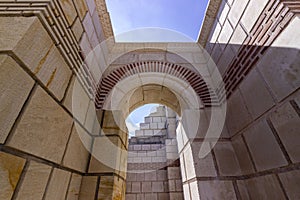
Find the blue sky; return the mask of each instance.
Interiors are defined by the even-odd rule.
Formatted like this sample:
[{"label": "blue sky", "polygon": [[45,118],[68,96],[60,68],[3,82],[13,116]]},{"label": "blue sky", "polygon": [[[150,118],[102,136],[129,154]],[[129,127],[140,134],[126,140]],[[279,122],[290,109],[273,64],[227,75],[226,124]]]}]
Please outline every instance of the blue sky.
[{"label": "blue sky", "polygon": [[112,21],[114,31],[115,35],[135,29],[139,28],[152,27],[170,29],[184,34],[196,41],[198,38],[199,31],[202,23],[208,0],[106,0],[107,5]]},{"label": "blue sky", "polygon": [[158,108],[159,104],[147,104],[143,106],[136,109],[132,112],[131,113],[126,120],[127,127],[129,130],[129,132],[130,136],[134,135],[134,131],[139,129],[139,124],[144,122],[144,117],[148,116],[151,113],[155,112],[157,106]]}]

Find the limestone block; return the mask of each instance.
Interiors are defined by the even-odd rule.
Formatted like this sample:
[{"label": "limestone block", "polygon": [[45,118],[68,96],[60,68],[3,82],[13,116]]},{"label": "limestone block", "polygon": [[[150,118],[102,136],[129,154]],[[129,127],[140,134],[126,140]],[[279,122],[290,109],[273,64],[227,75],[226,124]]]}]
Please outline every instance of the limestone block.
[{"label": "limestone block", "polygon": [[300,197],[299,185],[300,183],[300,172],[299,170],[295,170],[290,172],[279,174],[279,177],[287,194],[290,200],[291,199],[299,199]]},{"label": "limestone block", "polygon": [[101,124],[98,121],[97,117],[96,112],[95,104],[93,100],[92,99],[89,103],[89,105],[86,115],[85,119],[84,126],[88,131],[88,132],[92,134],[93,129],[94,125],[95,122],[99,124]]},{"label": "limestone block", "polygon": [[247,36],[246,32],[245,32],[241,26],[242,25],[237,25],[237,27],[236,27],[232,36],[229,42],[229,44],[234,51],[236,53],[237,53],[239,49],[242,45]]},{"label": "limestone block", "polygon": [[14,148],[27,152],[51,161],[60,163],[71,131],[72,122],[72,118],[49,96],[42,88],[38,87],[36,90],[18,124],[15,131],[12,136],[12,138],[8,141],[7,145]]},{"label": "limestone block", "polygon": [[250,31],[254,25],[259,16],[268,2],[268,0],[250,0],[249,3],[241,20],[241,22],[244,26],[249,33]]},{"label": "limestone block", "polygon": [[7,200],[11,199],[11,198],[16,187],[20,177],[25,164],[25,159],[14,156],[6,153],[0,152],[0,199]]},{"label": "limestone block", "polygon": [[244,136],[257,169],[260,171],[279,167],[284,166],[288,164],[271,130],[265,121],[261,120],[253,125],[252,127],[248,129],[244,132]]},{"label": "limestone block", "polygon": [[152,182],[152,190],[153,194],[155,192],[164,192],[164,186],[162,181],[157,181],[159,182]]},{"label": "limestone block", "polygon": [[88,54],[92,51],[92,48],[87,35],[88,34],[84,33],[81,38],[81,40],[79,44],[83,54],[85,58],[89,55]]},{"label": "limestone block", "polygon": [[59,1],[60,4],[62,8],[64,14],[70,26],[71,25],[72,25],[74,20],[77,15],[76,10],[75,8],[72,0],[65,0],[63,1]]},{"label": "limestone block", "polygon": [[[62,164],[70,168],[77,170],[81,172],[85,172],[86,171],[89,157],[89,152],[87,148],[81,140],[80,133],[78,133],[75,126],[74,125],[65,154]],[[86,132],[82,134],[87,134]]]},{"label": "limestone block", "polygon": [[121,140],[117,137],[99,137],[94,139],[94,143],[92,152],[92,156],[89,167],[89,173],[94,173],[115,172],[115,170],[118,170],[120,166],[121,152],[122,151],[121,146],[122,145]]},{"label": "limestone block", "polygon": [[195,167],[194,164],[194,160],[191,147],[189,146],[187,146],[184,151],[184,158],[185,168],[187,180],[189,180],[195,177],[196,177]]},{"label": "limestone block", "polygon": [[172,192],[176,191],[176,187],[175,180],[168,180],[169,187],[169,191]]},{"label": "limestone block", "polygon": [[149,129],[150,127],[151,126],[147,123],[140,123],[140,129]]},{"label": "limestone block", "polygon": [[98,187],[97,183],[98,177],[94,176],[83,176],[82,179],[82,181],[80,189],[79,200],[91,200],[95,199],[96,187]]},{"label": "limestone block", "polygon": [[91,42],[92,34],[93,34],[95,30],[94,31],[94,27],[91,16],[88,14],[87,14],[84,19],[83,22],[83,24],[85,31],[86,32],[90,42]]},{"label": "limestone block", "polygon": [[128,194],[127,192],[125,199],[136,200],[137,199],[137,195],[135,194]]},{"label": "limestone block", "polygon": [[233,28],[231,26],[228,20],[226,20],[224,25],[218,38],[218,41],[221,45],[222,50],[226,49],[225,48],[225,45],[228,43],[231,36],[233,32]]},{"label": "limestone block", "polygon": [[234,2],[228,15],[228,19],[229,19],[233,26],[236,26],[237,23],[240,19],[247,5],[249,0],[238,0],[234,1]]},{"label": "limestone block", "polygon": [[170,199],[169,194],[170,193],[158,193],[158,200],[169,200]]},{"label": "limestone block", "polygon": [[[1,27],[5,27],[5,29],[1,29],[0,36],[0,49],[4,51],[8,51],[14,49],[15,47],[23,37],[24,35],[31,27],[37,20],[37,17],[1,17],[0,21],[0,25]],[[49,45],[45,45],[48,46],[45,48],[49,47]]]},{"label": "limestone block", "polygon": [[218,69],[220,74],[223,75],[225,71],[233,59],[235,55],[234,51],[233,51],[231,46],[233,45],[229,44],[225,49],[217,64]]},{"label": "limestone block", "polygon": [[50,50],[47,53],[42,59],[39,64],[34,70],[34,72],[36,75],[51,92],[60,100],[64,97],[65,91],[67,87],[71,77],[72,71],[71,71],[56,47],[52,46]]},{"label": "limestone block", "polygon": [[156,181],[157,179],[157,172],[156,171],[153,171],[145,173],[144,177],[145,175],[145,181]]},{"label": "limestone block", "polygon": [[280,187],[279,183],[274,175],[267,175],[269,176],[264,176],[250,179],[245,181],[238,181],[238,187],[241,194],[242,199],[271,199],[278,200],[285,199],[284,195]]},{"label": "limestone block", "polygon": [[170,198],[170,199],[175,200],[184,200],[183,195],[181,192],[174,192],[169,194]]},{"label": "limestone block", "polygon": [[[23,34],[22,37],[19,36],[14,39],[20,39],[16,44],[15,42],[9,47],[15,54],[43,83],[47,87],[56,95],[58,99],[62,99],[62,97],[67,86],[71,72],[69,68],[53,43],[51,38],[38,19],[34,17],[30,22],[31,26],[25,32],[22,28],[21,32],[14,30],[19,33]],[[18,27],[24,23],[19,21],[12,18],[7,18],[13,26]],[[9,26],[6,27],[3,38],[9,37],[9,35],[16,35],[9,32],[11,31]],[[14,44],[16,46],[11,46]]]},{"label": "limestone block", "polygon": [[184,199],[187,200],[191,200],[190,195],[190,193],[189,184],[187,183],[183,185],[183,191]]},{"label": "limestone block", "polygon": [[219,12],[218,15],[219,21],[223,26],[223,24],[225,21],[228,13],[230,9],[227,3],[225,2],[227,1],[222,1],[221,5],[220,6]]},{"label": "limestone block", "polygon": [[140,193],[141,191],[141,182],[132,182],[132,192],[135,193]]},{"label": "limestone block", "polygon": [[85,0],[73,0],[73,1],[78,12],[78,14],[81,20],[83,20],[83,19],[86,14],[88,9],[86,4]]},{"label": "limestone block", "polygon": [[236,197],[234,189],[232,182],[228,181],[199,181],[198,183],[199,185],[200,199],[206,200],[215,199],[229,199],[233,200],[237,198]]},{"label": "limestone block", "polygon": [[142,191],[143,193],[150,192],[151,194],[152,191],[151,182],[142,182]]},{"label": "limestone block", "polygon": [[165,61],[165,54],[160,52],[158,53],[152,52],[154,53],[143,53],[139,55],[139,61],[154,61],[152,60],[161,61]]},{"label": "limestone block", "polygon": [[51,170],[52,167],[49,166],[44,164],[38,163],[34,161],[30,161],[29,164],[28,168],[25,173],[25,175],[16,198],[16,199],[21,200],[23,200],[42,199],[47,185]]},{"label": "limestone block", "polygon": [[71,175],[71,173],[60,169],[55,168],[53,171],[49,184],[47,188],[47,191],[45,195],[45,200],[54,200],[52,199],[61,200],[65,200],[69,182]]},{"label": "limestone block", "polygon": [[214,148],[214,150],[216,157],[217,164],[220,172],[220,175],[227,176],[234,176],[239,175],[241,174],[241,170],[239,165],[238,160],[235,154],[235,152],[230,142],[218,142]]},{"label": "limestone block", "polygon": [[145,198],[143,199],[148,200],[157,200],[157,193],[146,193],[145,196]]},{"label": "limestone block", "polygon": [[77,18],[72,27],[72,30],[75,36],[77,41],[79,42],[82,35],[84,31],[80,20],[81,19]]},{"label": "limestone block", "polygon": [[194,181],[190,183],[189,182],[191,193],[191,199],[194,200],[201,200],[199,199],[203,200],[202,199],[200,196],[199,186],[197,182],[198,181]]},{"label": "limestone block", "polygon": [[293,108],[290,103],[287,103],[281,107],[271,114],[271,120],[281,140],[291,159],[294,163],[300,162],[300,144],[299,146],[300,136],[299,132],[300,128],[300,120],[299,116],[295,110]]},{"label": "limestone block", "polygon": [[181,178],[180,169],[179,167],[168,167],[168,179],[179,179]]},{"label": "limestone block", "polygon": [[221,26],[219,22],[216,20],[215,22],[212,30],[214,30],[214,31],[211,36],[210,41],[211,46],[212,46],[211,48],[213,48],[214,43],[215,44],[217,39],[219,35],[221,30]]},{"label": "limestone block", "polygon": [[232,136],[242,129],[244,127],[251,122],[252,119],[242,98],[241,94],[239,90],[236,90],[236,92],[232,94],[232,95],[227,102],[227,113],[226,122],[229,133]]},{"label": "limestone block", "polygon": [[152,121],[157,123],[162,122],[162,118],[160,117],[152,117]]},{"label": "limestone block", "polygon": [[90,13],[91,15],[96,9],[95,1],[86,1],[87,6]]},{"label": "limestone block", "polygon": [[192,152],[191,152],[194,162],[194,166],[197,178],[198,177],[207,177],[216,176],[216,172],[212,155],[210,152],[207,156],[203,157],[205,158],[200,158],[199,154],[201,146],[204,145],[202,142],[193,142],[192,145]]},{"label": "limestone block", "polygon": [[242,137],[240,136],[238,136],[232,140],[232,145],[234,149],[235,153],[237,157],[239,166],[242,174],[250,174],[254,172],[254,169],[250,159],[250,156],[247,150],[246,144],[244,143]]},{"label": "limestone block", "polygon": [[158,123],[150,123],[150,129],[157,129],[158,127]]},{"label": "limestone block", "polygon": [[[256,70],[252,70],[251,72],[241,84],[239,88],[244,98],[245,103],[250,113],[254,119],[258,117],[269,109],[273,106],[275,105],[275,103],[263,80],[260,75]],[[257,102],[257,99],[259,99],[259,102]]]},{"label": "limestone block", "polygon": [[77,174],[73,173],[71,177],[70,185],[69,186],[66,200],[78,200],[80,191],[81,184],[82,178],[83,177]]},{"label": "limestone block", "polygon": [[296,17],[289,24],[273,43],[272,45],[266,52],[257,65],[258,68],[261,72],[272,91],[275,95],[278,101],[280,101],[297,89],[300,85],[300,58],[299,54],[300,40],[299,36],[296,31],[300,25],[300,18]]},{"label": "limestone block", "polygon": [[27,74],[13,59],[9,57],[4,55],[0,55],[0,71],[1,69],[0,78],[0,109],[1,113],[0,118],[0,143],[4,143],[20,111],[30,92],[32,88],[34,83],[33,79],[29,76]]}]

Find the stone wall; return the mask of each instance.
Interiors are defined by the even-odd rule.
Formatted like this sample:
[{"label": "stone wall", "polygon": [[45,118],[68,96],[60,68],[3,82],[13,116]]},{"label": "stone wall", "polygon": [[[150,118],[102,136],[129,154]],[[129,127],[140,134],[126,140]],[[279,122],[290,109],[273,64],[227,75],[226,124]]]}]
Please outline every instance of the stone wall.
[{"label": "stone wall", "polygon": [[[298,146],[300,124],[298,99],[300,94],[299,88],[300,84],[299,79],[299,53],[300,41],[296,30],[300,22],[299,18],[288,3],[284,4],[277,1],[234,0],[236,1],[223,1],[206,45],[206,49],[210,53],[223,77],[227,91],[228,103],[228,108],[225,127],[228,131],[229,141],[220,140],[214,148],[211,154],[204,159],[211,161],[204,164],[206,168],[210,162],[210,167],[199,173],[198,182],[199,194],[194,197],[192,193],[187,199],[209,199],[213,198],[222,199],[225,194],[226,199],[298,199],[300,194],[294,185],[299,185],[299,144]],[[185,195],[189,193],[186,188]]]},{"label": "stone wall", "polygon": [[[105,39],[102,27],[94,1],[74,0],[60,1],[47,1],[21,2],[17,1],[11,2],[4,1],[0,2],[0,72],[0,111],[0,199],[96,199],[103,199],[112,198],[125,192],[125,187],[118,174],[101,171],[94,173],[89,172],[89,168],[93,168],[90,152],[93,145],[93,137],[100,134],[99,122],[92,117],[94,106],[88,88],[93,86],[87,84],[82,87],[77,80],[83,80],[82,76],[89,76],[94,73],[84,69],[83,60],[95,46]],[[77,102],[80,114],[74,114],[74,108]],[[78,102],[72,101],[74,95],[79,95]],[[73,93],[76,86],[77,94]]]},{"label": "stone wall", "polygon": [[127,172],[126,189],[126,199],[130,200],[147,199],[167,200],[170,199],[183,199],[182,188],[182,183],[178,159],[178,151],[176,139],[172,139],[175,135],[175,129],[173,128],[176,122],[176,114],[170,109],[166,108],[163,106],[158,106],[156,112],[154,112],[144,118],[144,123],[140,123],[140,130],[135,130],[135,135],[129,139]]}]

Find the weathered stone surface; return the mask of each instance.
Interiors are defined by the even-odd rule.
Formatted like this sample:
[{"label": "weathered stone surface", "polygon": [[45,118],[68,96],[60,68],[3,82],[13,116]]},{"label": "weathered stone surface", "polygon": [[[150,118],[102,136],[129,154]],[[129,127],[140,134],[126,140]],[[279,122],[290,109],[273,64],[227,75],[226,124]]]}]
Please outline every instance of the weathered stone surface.
[{"label": "weathered stone surface", "polygon": [[34,80],[10,57],[4,55],[0,55],[0,72],[1,70],[0,77],[0,111],[1,112],[0,119],[0,143],[4,143],[19,113],[31,90],[34,84]]},{"label": "weathered stone surface", "polygon": [[238,187],[241,194],[242,199],[269,199],[280,200],[285,199],[284,195],[280,187],[279,183],[274,175],[267,175],[269,176],[257,177],[259,178],[254,178],[244,181],[238,181]]},{"label": "weathered stone surface", "polygon": [[72,0],[63,0],[59,1],[59,2],[62,8],[64,14],[70,26],[71,25],[72,25],[74,20],[77,15],[76,10],[75,8]]},{"label": "weathered stone surface", "polygon": [[[1,33],[1,38],[5,39],[1,43],[3,44],[3,48],[7,50],[12,50],[16,55],[43,83],[47,87],[56,95],[58,99],[62,99],[63,95],[68,83],[68,79],[71,73],[71,71],[58,51],[48,33],[44,28],[40,22],[37,17],[27,18],[4,17],[0,20],[5,28]],[[10,43],[6,42],[12,40],[13,37],[14,41]]]},{"label": "weathered stone surface", "polygon": [[95,196],[97,184],[98,177],[94,176],[83,176],[81,185],[80,190],[79,200],[91,200],[95,198]]},{"label": "weathered stone surface", "polygon": [[200,198],[202,200],[221,199],[229,199],[233,200],[237,198],[236,197],[234,190],[233,185],[230,181],[200,181],[198,182],[199,186]]},{"label": "weathered stone surface", "polygon": [[53,171],[49,184],[47,188],[47,191],[45,195],[45,200],[52,200],[54,199],[59,200],[65,200],[69,182],[71,174],[72,173],[59,169],[55,168]]},{"label": "weathered stone surface", "polygon": [[244,100],[249,111],[253,118],[257,118],[258,117],[269,109],[273,106],[275,105],[275,103],[263,80],[260,75],[256,70],[252,70],[251,72],[241,84],[240,86],[240,90],[244,98]]},{"label": "weathered stone surface", "polygon": [[24,166],[25,164],[25,159],[14,156],[6,153],[0,152],[0,199],[6,200],[10,200],[12,196],[18,182]]},{"label": "weathered stone surface", "polygon": [[35,92],[28,105],[15,131],[12,136],[7,145],[35,155],[55,162],[61,162],[61,161],[71,129],[72,123],[72,118],[49,96],[42,88],[38,87]]},{"label": "weathered stone surface", "polygon": [[52,167],[44,164],[38,163],[34,161],[30,161],[27,171],[26,170],[25,175],[17,195],[16,199],[21,200],[23,200],[42,199],[47,185],[51,170]]},{"label": "weathered stone surface", "polygon": [[87,6],[85,0],[73,0],[73,1],[78,12],[78,14],[81,20],[83,20],[83,19],[87,12],[88,11]]},{"label": "weathered stone surface", "polygon": [[79,42],[84,30],[83,29],[82,24],[79,18],[77,18],[72,27],[72,30],[75,36],[77,41]]},{"label": "weathered stone surface", "polygon": [[232,140],[232,144],[235,151],[235,153],[237,157],[240,169],[242,174],[250,174],[254,172],[254,169],[250,159],[250,156],[247,150],[246,144],[244,143],[242,137],[240,136],[238,136]]},{"label": "weathered stone surface", "polygon": [[4,51],[7,50],[12,50],[18,43],[22,38],[23,36],[28,30],[35,21],[36,21],[37,17],[1,17],[0,20],[0,27],[5,27],[0,30],[0,49]]},{"label": "weathered stone surface", "polygon": [[300,162],[300,144],[299,146],[300,136],[299,132],[300,128],[300,119],[297,113],[293,108],[290,103],[287,103],[281,107],[274,112],[273,112],[271,116],[271,120],[281,140],[291,159],[294,163],[299,162]]},{"label": "weathered stone surface", "polygon": [[226,117],[226,122],[227,126],[230,136],[232,136],[242,129],[244,127],[251,122],[252,119],[246,106],[239,90],[237,90],[230,98],[228,101],[227,108],[227,116],[231,116],[230,117]]},{"label": "weathered stone surface", "polygon": [[239,165],[235,152],[230,142],[218,142],[214,148],[215,156],[216,154],[216,159],[220,173],[220,175],[227,176],[229,176],[240,175],[241,171]]},{"label": "weathered stone surface", "polygon": [[73,173],[71,177],[70,186],[69,184],[68,192],[66,200],[78,200],[80,191],[81,184],[82,178],[82,176]]},{"label": "weathered stone surface", "polygon": [[271,130],[268,126],[266,122],[261,120],[246,131],[244,133],[244,137],[245,135],[246,142],[249,147],[250,152],[252,156],[257,169],[260,171],[279,167],[283,166],[288,164]]},{"label": "weathered stone surface", "polygon": [[300,25],[300,18],[296,17],[290,23],[273,43],[271,47],[270,47],[257,65],[258,68],[262,73],[268,85],[272,91],[275,95],[278,101],[282,100],[294,91],[300,86],[300,59],[299,52],[300,40],[299,35],[296,31]]},{"label": "weathered stone surface", "polygon": [[241,22],[244,26],[247,31],[250,32],[250,31],[261,13],[268,2],[268,0],[251,0],[248,5],[245,11],[241,20]]},{"label": "weathered stone surface", "polygon": [[[89,157],[89,152],[87,148],[84,144],[84,141],[82,141],[80,135],[78,135],[82,133],[78,133],[76,128],[74,125],[71,135],[66,151],[63,162],[63,166],[64,165],[70,168],[77,170],[81,172],[85,172],[87,168],[87,165]],[[83,134],[87,134],[85,131]]]},{"label": "weathered stone surface", "polygon": [[249,0],[237,0],[236,2],[235,0],[228,15],[228,19],[229,19],[233,26],[236,26],[237,22],[239,21],[241,16],[242,16],[243,12],[245,9]]},{"label": "weathered stone surface", "polygon": [[300,172],[299,170],[295,170],[290,172],[279,174],[279,177],[287,194],[290,200],[291,199],[300,199],[300,193],[299,189],[300,181]]}]

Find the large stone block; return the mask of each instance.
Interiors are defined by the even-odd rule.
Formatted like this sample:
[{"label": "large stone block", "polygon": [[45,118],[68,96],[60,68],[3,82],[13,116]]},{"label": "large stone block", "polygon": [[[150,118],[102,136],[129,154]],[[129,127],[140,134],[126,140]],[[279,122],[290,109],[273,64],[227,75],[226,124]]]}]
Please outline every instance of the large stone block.
[{"label": "large stone block", "polygon": [[71,131],[72,122],[72,118],[49,96],[42,88],[38,87],[34,93],[27,107],[22,116],[18,125],[7,145],[14,148],[24,151],[54,162],[60,163],[62,159],[66,146],[69,135]]},{"label": "large stone block", "polygon": [[299,189],[300,181],[300,170],[297,170],[289,172],[280,174],[279,173],[279,177],[281,181],[289,199],[300,199],[300,193]]},{"label": "large stone block", "polygon": [[96,188],[98,187],[97,183],[98,179],[98,177],[94,176],[83,176],[80,189],[79,200],[91,200],[95,199]]},{"label": "large stone block", "polygon": [[241,22],[244,26],[247,31],[250,32],[255,23],[266,5],[269,1],[267,0],[250,0],[246,10],[245,11],[241,20]]},{"label": "large stone block", "polygon": [[278,101],[282,100],[297,89],[299,88],[300,84],[300,58],[299,54],[300,40],[298,32],[296,31],[300,25],[300,18],[295,17],[273,43],[272,45],[261,59],[257,65],[258,68],[262,73],[268,85],[272,91],[275,95]]},{"label": "large stone block", "polygon": [[78,200],[80,191],[81,184],[82,178],[82,176],[77,174],[73,173],[71,177],[70,185],[69,186],[67,195],[66,200]]},{"label": "large stone block", "polygon": [[65,200],[67,191],[68,188],[71,175],[71,173],[60,169],[55,168],[52,173],[52,175],[49,184],[47,188],[47,191],[45,195],[45,200],[54,200],[52,199],[61,200]]},{"label": "large stone block", "polygon": [[237,26],[236,25],[240,19],[247,5],[249,0],[235,0],[233,4],[228,15],[228,19],[229,19],[233,26]]},{"label": "large stone block", "polygon": [[230,142],[218,142],[214,148],[214,150],[216,157],[217,164],[220,172],[220,175],[227,176],[232,176],[239,175],[241,174],[241,170],[234,150]]},{"label": "large stone block", "polygon": [[11,58],[4,55],[0,55],[0,71],[1,69],[0,78],[0,108],[1,112],[0,119],[0,143],[4,143],[19,113],[31,90],[34,84],[34,80]]},{"label": "large stone block", "polygon": [[236,197],[234,189],[232,182],[228,181],[199,181],[198,183],[199,187],[200,197],[201,200],[222,199],[228,199],[232,200],[236,199]]},{"label": "large stone block", "polygon": [[280,139],[288,153],[291,159],[294,163],[300,162],[300,143],[299,145],[300,137],[299,131],[300,129],[300,120],[299,116],[295,110],[293,108],[290,103],[287,103],[281,107],[274,112],[272,113],[271,118],[272,123],[274,126],[280,138]]},{"label": "large stone block", "polygon": [[0,199],[6,200],[10,200],[13,194],[18,182],[25,164],[25,159],[14,156],[6,153],[0,152]]},{"label": "large stone block", "polygon": [[78,133],[75,126],[74,125],[65,154],[62,164],[66,166],[73,169],[77,170],[81,172],[86,172],[89,156],[89,152],[91,144],[91,142],[89,146],[85,146],[85,141],[82,141],[81,138],[85,139],[84,135],[80,135],[82,134],[86,134],[86,137],[89,137],[87,133],[83,130],[79,130],[79,131],[83,131],[83,133]]},{"label": "large stone block", "polygon": [[254,170],[253,166],[251,162],[250,156],[247,150],[246,144],[244,143],[242,137],[240,136],[238,136],[232,140],[232,145],[233,147],[238,160],[239,166],[242,174],[250,174],[254,172]]},{"label": "large stone block", "polygon": [[[260,75],[256,70],[252,70],[251,72],[241,84],[240,87],[239,87],[247,107],[252,117],[255,118],[259,117],[262,114],[275,105],[275,103],[263,80]],[[258,101],[259,98],[259,103]]]},{"label": "large stone block", "polygon": [[[58,99],[62,99],[70,77],[71,71],[65,62],[48,33],[44,28],[38,18],[34,17],[30,18],[17,17],[5,17],[0,19],[1,27],[6,27],[0,34],[3,41],[0,42],[4,49],[10,50],[27,66],[30,71],[38,77],[41,81]],[[13,42],[9,43],[8,42],[13,39]]]},{"label": "large stone block", "polygon": [[83,20],[83,19],[86,14],[88,10],[85,0],[73,0],[73,1],[78,12],[78,14],[81,20]]},{"label": "large stone block", "polygon": [[269,199],[280,200],[285,199],[284,195],[281,189],[280,185],[278,181],[274,175],[267,175],[269,176],[264,176],[250,179],[248,180],[242,181],[238,181],[238,186],[242,199]]},{"label": "large stone block", "polygon": [[[14,48],[22,38],[23,36],[37,19],[37,17],[1,17],[0,20],[0,27],[6,27],[1,29],[0,34],[0,49],[4,51],[8,51],[14,49]],[[50,46],[46,45],[46,48]]]},{"label": "large stone block", "polygon": [[72,0],[62,0],[64,1],[59,1],[60,4],[62,8],[64,15],[66,18],[70,26],[71,25],[72,25],[74,20],[77,15],[77,13],[74,5]]},{"label": "large stone block", "polygon": [[246,106],[239,90],[238,90],[229,98],[227,106],[227,113],[226,122],[227,126],[230,136],[234,135],[248,124],[250,123],[252,119]]},{"label": "large stone block", "polygon": [[17,194],[16,199],[21,200],[23,200],[42,199],[47,185],[51,170],[52,167],[44,164],[38,163],[34,161],[30,161],[27,170],[25,171],[25,175],[19,190]]},{"label": "large stone block", "polygon": [[252,125],[252,127],[248,129],[243,133],[245,137],[246,142],[249,147],[250,152],[252,156],[257,169],[260,171],[279,167],[284,166],[288,164],[271,130],[265,121],[262,120]]}]

